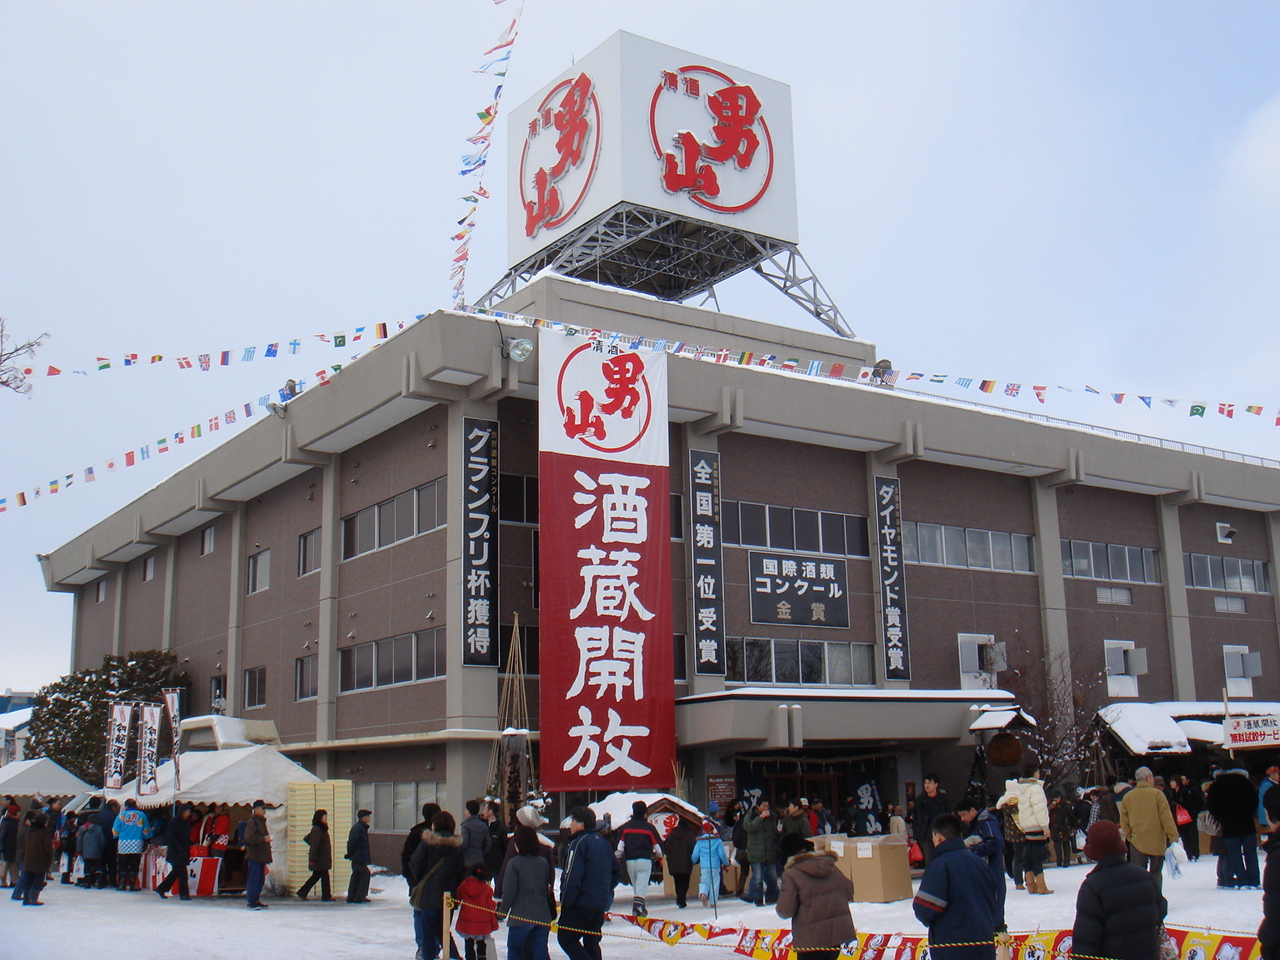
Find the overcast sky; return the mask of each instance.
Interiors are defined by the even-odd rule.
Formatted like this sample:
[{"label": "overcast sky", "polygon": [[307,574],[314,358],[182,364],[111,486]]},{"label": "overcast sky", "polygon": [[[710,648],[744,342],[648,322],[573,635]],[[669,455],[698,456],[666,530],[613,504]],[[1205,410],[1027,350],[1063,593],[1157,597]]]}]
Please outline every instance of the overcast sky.
[{"label": "overcast sky", "polygon": [[[1007,403],[1018,408],[1280,459],[1280,324],[1280,5],[1273,2],[829,2],[528,0],[502,101],[510,109],[620,28],[789,83],[794,105],[801,247],[854,330],[901,369],[1075,388]],[[517,1],[307,2],[17,2],[0,1],[0,309],[17,335],[52,334],[39,363],[92,370],[95,356],[197,354],[406,319],[449,304],[451,236],[472,181],[456,174],[495,81],[472,72],[516,12]],[[239,405],[339,357],[312,345],[302,355],[204,373],[180,372],[171,364],[37,381],[33,399],[0,395],[0,496],[10,500],[0,525],[0,688],[31,689],[68,670],[71,598],[45,592],[34,556],[57,547],[213,445],[209,438],[17,510],[13,496]],[[505,127],[501,122],[484,184],[495,198],[478,213],[468,291],[477,296],[505,271]],[[772,322],[812,327],[811,319],[750,274],[723,286],[723,308]],[[1136,395],[1182,400],[1177,409],[1143,407]],[[1186,416],[1190,400],[1212,404],[1203,421]],[[1216,415],[1217,402],[1238,404],[1233,421]]]}]

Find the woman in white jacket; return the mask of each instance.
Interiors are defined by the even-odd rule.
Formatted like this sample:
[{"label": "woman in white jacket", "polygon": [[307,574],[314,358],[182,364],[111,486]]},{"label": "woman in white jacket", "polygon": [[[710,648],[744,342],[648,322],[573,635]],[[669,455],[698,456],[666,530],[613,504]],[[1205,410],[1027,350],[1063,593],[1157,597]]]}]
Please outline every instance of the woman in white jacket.
[{"label": "woman in white jacket", "polygon": [[1026,890],[1033,894],[1048,894],[1052,893],[1045,883],[1043,875],[1045,855],[1050,833],[1050,821],[1049,806],[1037,764],[1029,763],[1024,769],[1024,776],[1020,779],[1006,781],[1006,792],[999,800],[998,807],[1013,806],[1013,814],[1019,829],[1025,834],[1024,862]]}]

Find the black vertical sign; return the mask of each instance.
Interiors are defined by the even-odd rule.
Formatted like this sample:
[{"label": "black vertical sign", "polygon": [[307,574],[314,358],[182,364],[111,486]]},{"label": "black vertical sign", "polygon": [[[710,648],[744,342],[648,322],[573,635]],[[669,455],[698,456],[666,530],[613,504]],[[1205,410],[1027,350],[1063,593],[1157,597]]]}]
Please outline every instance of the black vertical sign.
[{"label": "black vertical sign", "polygon": [[720,471],[720,459],[718,453],[690,450],[690,539],[693,570],[690,578],[694,597],[692,634],[696,673],[703,675],[725,675],[724,644],[724,605]]},{"label": "black vertical sign", "polygon": [[877,555],[879,571],[882,619],[882,640],[885,657],[885,679],[890,680],[910,680],[909,642],[905,570],[901,547],[902,537],[900,482],[898,478],[875,477],[875,495],[877,518]]},{"label": "black vertical sign", "polygon": [[497,592],[498,564],[498,422],[464,417],[464,470],[463,569],[462,573],[464,645],[463,664],[469,666],[498,666],[498,619]]}]

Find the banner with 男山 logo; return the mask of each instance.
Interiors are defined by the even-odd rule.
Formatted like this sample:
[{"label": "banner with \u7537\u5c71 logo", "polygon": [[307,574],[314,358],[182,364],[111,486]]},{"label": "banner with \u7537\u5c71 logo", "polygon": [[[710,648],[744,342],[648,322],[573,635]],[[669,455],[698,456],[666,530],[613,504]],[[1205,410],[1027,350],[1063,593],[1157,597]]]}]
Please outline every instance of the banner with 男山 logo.
[{"label": "banner with \u7537\u5c71 logo", "polygon": [[104,775],[104,785],[106,789],[120,789],[123,784],[134,704],[128,703],[117,703],[110,706],[106,759]]},{"label": "banner with \u7537\u5c71 logo", "polygon": [[140,796],[152,795],[158,792],[159,788],[156,774],[159,736],[162,714],[162,706],[155,704],[140,704],[141,720],[139,734],[138,781],[138,792]]},{"label": "banner with \u7537\u5c71 logo", "polygon": [[540,520],[541,777],[547,790],[662,788],[673,785],[675,748],[672,650],[666,354],[660,350],[603,339],[570,329],[541,331],[539,344]]}]

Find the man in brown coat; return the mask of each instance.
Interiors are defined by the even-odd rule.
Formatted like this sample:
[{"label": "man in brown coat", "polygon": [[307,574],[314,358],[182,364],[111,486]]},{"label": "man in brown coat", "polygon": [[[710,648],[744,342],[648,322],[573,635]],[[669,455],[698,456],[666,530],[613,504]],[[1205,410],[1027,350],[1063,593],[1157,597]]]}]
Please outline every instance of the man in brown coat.
[{"label": "man in brown coat", "polygon": [[247,906],[252,909],[266,909],[267,905],[262,903],[260,899],[265,877],[265,866],[272,862],[271,837],[266,821],[266,804],[262,799],[254,802],[251,818],[247,821],[244,834],[246,874],[246,894]]},{"label": "man in brown coat", "polygon": [[849,904],[853,891],[852,881],[839,870],[835,853],[827,850],[815,853],[812,842],[791,835],[781,843],[785,866],[780,885],[781,889],[775,908],[779,917],[792,920],[792,944],[806,960],[835,960],[842,944],[854,939],[856,932],[850,915]]},{"label": "man in brown coat", "polygon": [[1135,772],[1135,786],[1125,793],[1120,804],[1120,830],[1130,846],[1129,861],[1150,871],[1158,890],[1162,890],[1162,872],[1165,853],[1169,846],[1178,839],[1177,826],[1165,795],[1154,786],[1154,776],[1149,767],[1140,767]]}]

